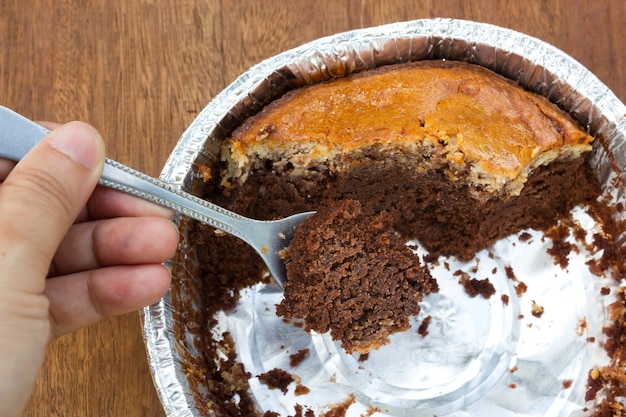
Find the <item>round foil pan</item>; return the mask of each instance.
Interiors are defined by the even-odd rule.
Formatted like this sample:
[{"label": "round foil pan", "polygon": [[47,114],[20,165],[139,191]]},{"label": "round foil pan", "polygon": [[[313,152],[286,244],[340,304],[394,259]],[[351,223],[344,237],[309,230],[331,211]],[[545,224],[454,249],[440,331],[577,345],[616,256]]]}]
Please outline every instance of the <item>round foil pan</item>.
[{"label": "round foil pan", "polygon": [[[347,354],[326,335],[309,334],[275,316],[272,310],[282,294],[273,284],[260,284],[244,291],[235,311],[220,318],[218,331],[231,331],[239,359],[251,375],[250,390],[261,414],[268,409],[285,416],[295,414],[297,403],[319,415],[334,409],[337,415],[445,416],[586,416],[596,400],[584,402],[589,370],[608,364],[602,328],[609,325],[609,306],[616,298],[598,295],[608,283],[591,274],[585,262],[595,254],[575,253],[564,270],[545,254],[550,242],[534,231],[527,231],[522,243],[519,235],[505,238],[467,264],[451,260],[431,268],[435,277],[458,270],[480,277],[488,276],[499,294],[512,294],[506,307],[500,297],[470,299],[458,285],[439,279],[441,291],[426,298],[414,325],[431,315],[428,337],[394,335],[390,344],[370,353],[367,359]],[[565,53],[544,42],[517,32],[487,24],[451,19],[425,19],[351,31],[313,41],[266,60],[246,71],[207,105],[181,137],[163,169],[161,178],[186,190],[195,190],[201,177],[196,168],[217,158],[219,144],[238,124],[289,89],[388,64],[431,59],[467,61],[487,67],[548,98],[568,112],[597,138],[590,162],[611,205],[626,203],[622,179],[626,166],[626,107],[598,78]],[[142,310],[143,333],[156,388],[168,417],[215,415],[206,404],[199,404],[192,390],[204,390],[197,384],[190,384],[189,375],[199,371],[191,365],[200,353],[189,330],[198,324],[185,322],[186,312],[173,309],[182,304],[190,309],[201,308],[194,286],[177,287],[180,277],[174,275],[172,289],[161,301]],[[298,397],[292,383],[287,393],[270,389],[255,378],[262,372],[289,365],[289,355],[301,349],[310,349],[307,359],[290,371],[311,391]],[[176,265],[171,261],[167,266],[194,281],[194,251],[179,217],[181,236]],[[573,215],[589,234],[597,226],[581,211]],[[528,288],[523,297],[515,297],[516,286],[522,281]],[[503,276],[505,270],[514,271],[515,279]],[[542,316],[535,314],[538,307],[546,308]]]}]

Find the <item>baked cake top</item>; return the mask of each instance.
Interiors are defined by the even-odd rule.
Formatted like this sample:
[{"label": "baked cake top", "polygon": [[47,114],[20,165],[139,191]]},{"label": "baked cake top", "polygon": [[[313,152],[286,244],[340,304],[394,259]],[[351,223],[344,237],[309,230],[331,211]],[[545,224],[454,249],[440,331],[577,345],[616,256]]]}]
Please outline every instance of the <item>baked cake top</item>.
[{"label": "baked cake top", "polygon": [[585,132],[567,115],[543,97],[525,90],[513,82],[483,67],[455,61],[420,61],[412,63],[393,65],[294,90],[268,105],[258,114],[248,119],[224,142],[223,157],[228,163],[226,179],[243,182],[257,159],[286,160],[297,169],[321,163],[328,164],[330,169],[341,169],[340,156],[372,146],[379,146],[391,152],[407,152],[422,155],[422,170],[444,168],[452,180],[464,178],[479,192],[518,195],[532,169],[557,159],[575,158],[590,150],[593,138]]}]

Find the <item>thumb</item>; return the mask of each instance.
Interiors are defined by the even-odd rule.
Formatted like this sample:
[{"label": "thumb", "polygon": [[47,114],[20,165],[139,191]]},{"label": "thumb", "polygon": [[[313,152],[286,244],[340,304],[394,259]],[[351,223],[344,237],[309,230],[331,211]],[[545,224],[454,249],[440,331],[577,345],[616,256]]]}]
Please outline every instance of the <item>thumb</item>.
[{"label": "thumb", "polygon": [[92,193],[102,172],[105,152],[103,141],[94,128],[81,122],[71,122],[53,131],[28,153],[14,168],[0,187],[0,262],[4,263],[3,269],[14,273],[0,274],[0,288],[22,292],[42,294],[45,287],[45,278],[56,249]]}]

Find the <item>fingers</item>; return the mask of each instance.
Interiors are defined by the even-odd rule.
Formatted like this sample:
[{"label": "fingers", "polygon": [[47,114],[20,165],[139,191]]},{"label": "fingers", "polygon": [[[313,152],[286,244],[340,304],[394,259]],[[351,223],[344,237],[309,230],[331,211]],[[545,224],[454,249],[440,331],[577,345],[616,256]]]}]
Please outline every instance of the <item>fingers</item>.
[{"label": "fingers", "polygon": [[72,227],[58,248],[53,261],[53,275],[63,275],[115,265],[133,265],[165,262],[175,252],[178,241],[178,230],[172,222],[164,218],[152,217],[141,217],[139,218],[120,218],[76,224]]},{"label": "fingers", "polygon": [[[77,217],[76,222],[82,222],[94,219],[105,219],[117,217],[131,217],[148,216],[161,217],[171,219],[174,213],[172,210],[167,208],[113,189],[102,186],[98,186],[92,195],[86,206]],[[5,159],[0,158],[0,183],[2,183],[16,165],[15,162]]]},{"label": "fingers", "polygon": [[3,264],[3,270],[16,272],[0,274],[0,289],[39,294],[43,293],[49,265],[57,247],[91,194],[100,176],[104,161],[104,145],[98,133],[90,126],[78,121],[64,125],[47,136],[15,166],[0,187],[0,205],[2,212],[0,219],[0,260]]},{"label": "fingers", "polygon": [[25,403],[43,359],[46,343],[50,337],[49,300],[45,297],[46,277],[51,260],[61,240],[92,192],[100,175],[104,159],[104,146],[100,137],[94,129],[82,123],[71,123],[61,127],[45,138],[37,145],[16,165],[2,162],[2,183],[0,187],[0,298],[0,357],[4,358],[0,365],[0,380],[10,382],[9,386],[0,384],[0,404],[19,407]]},{"label": "fingers", "polygon": [[14,167],[15,166],[15,162],[6,159],[0,158],[0,184],[5,179]]},{"label": "fingers", "polygon": [[52,338],[60,336],[92,324],[107,316],[117,315],[137,310],[159,300],[168,290],[170,283],[170,275],[168,269],[161,265],[151,265],[120,266],[79,273],[57,278],[48,279],[45,293],[50,301],[50,317]]},{"label": "fingers", "polygon": [[117,217],[127,217],[148,216],[161,217],[171,219],[173,215],[173,211],[161,206],[116,190],[100,186],[95,191],[88,203],[87,208],[87,212],[81,214],[83,218],[96,219],[103,219]]}]

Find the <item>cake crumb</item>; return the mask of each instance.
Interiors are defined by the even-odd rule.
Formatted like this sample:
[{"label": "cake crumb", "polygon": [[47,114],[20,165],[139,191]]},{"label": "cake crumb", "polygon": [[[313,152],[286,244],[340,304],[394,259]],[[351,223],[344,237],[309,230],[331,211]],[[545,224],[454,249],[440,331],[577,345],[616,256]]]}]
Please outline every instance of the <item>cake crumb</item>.
[{"label": "cake crumb", "polygon": [[306,348],[302,349],[295,353],[290,355],[289,358],[289,362],[291,367],[295,367],[297,366],[305,360],[309,353],[310,349]]},{"label": "cake crumb", "polygon": [[314,411],[308,407],[305,411],[305,408],[300,404],[296,404],[294,408],[295,408],[295,413],[293,417],[315,417]]},{"label": "cake crumb", "polygon": [[600,378],[600,374],[599,370],[594,368],[589,371],[588,375],[587,384],[587,388],[585,396],[585,401],[590,401],[595,399],[598,393],[602,388],[605,382]]},{"label": "cake crumb", "polygon": [[459,282],[464,288],[467,294],[473,298],[479,295],[486,299],[489,299],[496,292],[495,288],[491,283],[488,278],[481,280],[473,278],[469,278],[469,275],[466,273],[462,273]]},{"label": "cake crumb", "polygon": [[505,273],[508,279],[517,282],[517,278],[511,265],[506,265],[505,268]]},{"label": "cake crumb", "polygon": [[428,327],[431,322],[432,318],[433,317],[429,315],[424,318],[420,325],[418,329],[417,333],[423,337],[424,337],[428,335]]},{"label": "cake crumb", "polygon": [[505,273],[508,279],[514,281],[515,283],[514,288],[515,286],[516,293],[518,297],[520,297],[526,292],[528,288],[526,284],[518,279],[511,265],[506,265],[505,268]]},{"label": "cake crumb", "polygon": [[510,299],[509,295],[507,294],[502,294],[501,297],[502,303],[506,306],[508,306]]},{"label": "cake crumb", "polygon": [[294,393],[295,396],[301,396],[310,393],[310,389],[304,385],[298,384],[297,383]]},{"label": "cake crumb", "polygon": [[293,375],[279,368],[275,368],[267,372],[261,374],[257,376],[260,382],[266,385],[271,389],[280,389],[284,395],[288,392],[288,387],[294,380]]},{"label": "cake crumb", "polygon": [[322,414],[321,417],[345,417],[348,409],[351,405],[355,403],[355,398],[353,394],[350,394],[346,400],[333,406],[330,410]]},{"label": "cake crumb", "polygon": [[586,317],[578,320],[576,333],[578,337],[582,337],[585,333],[587,331],[588,325]]},{"label": "cake crumb", "polygon": [[527,232],[523,232],[519,235],[518,239],[523,242],[529,242],[532,237],[533,236],[529,233]]},{"label": "cake crumb", "polygon": [[525,293],[526,293],[528,288],[526,284],[524,282],[518,281],[516,285],[515,286],[516,294],[520,297]]},{"label": "cake crumb", "polygon": [[544,308],[543,306],[537,305],[535,301],[532,301],[531,312],[532,315],[538,318],[540,318],[544,313]]},{"label": "cake crumb", "polygon": [[545,236],[552,240],[552,246],[547,249],[547,253],[553,257],[555,264],[559,266],[563,269],[566,269],[569,263],[569,256],[571,252],[577,250],[576,246],[566,241],[566,240],[569,235],[569,228],[566,222],[561,222],[555,226],[549,229],[545,232]]},{"label": "cake crumb", "polygon": [[[366,414],[363,416],[361,417],[372,417],[375,413],[379,413],[383,411],[378,407],[374,407],[370,405],[368,405]],[[437,417],[436,415],[432,417]]]}]

